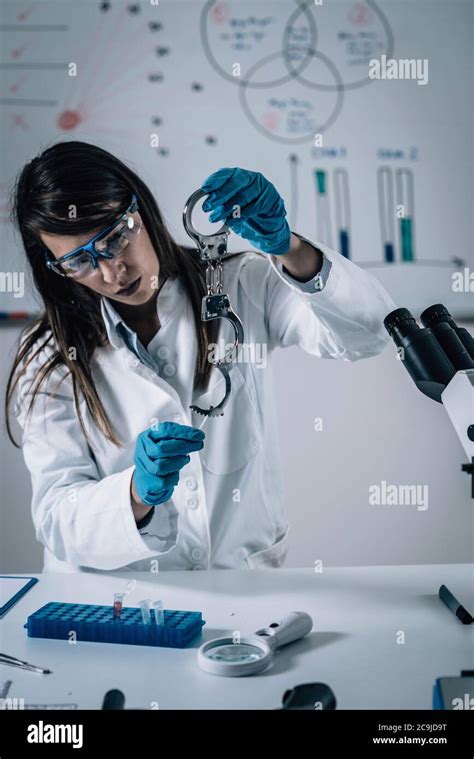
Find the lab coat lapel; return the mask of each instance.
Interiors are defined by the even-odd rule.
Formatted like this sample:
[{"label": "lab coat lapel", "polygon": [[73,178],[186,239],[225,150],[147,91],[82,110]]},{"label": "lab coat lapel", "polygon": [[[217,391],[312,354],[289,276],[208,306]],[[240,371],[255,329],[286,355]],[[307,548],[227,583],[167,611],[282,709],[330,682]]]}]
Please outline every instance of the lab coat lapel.
[{"label": "lab coat lapel", "polygon": [[[159,411],[160,421],[165,419],[170,421],[179,416],[184,416],[186,424],[191,424],[189,410],[184,408],[175,389],[155,372],[140,362],[123,343],[121,347],[116,348],[109,346],[98,351],[94,361],[102,377],[99,376],[97,385],[99,390],[103,383],[102,378],[120,385],[120,392],[125,392],[129,397],[131,408],[138,403],[141,394],[152,412]],[[144,393],[142,381],[147,383],[146,393]],[[106,404],[110,395],[103,398]]]}]

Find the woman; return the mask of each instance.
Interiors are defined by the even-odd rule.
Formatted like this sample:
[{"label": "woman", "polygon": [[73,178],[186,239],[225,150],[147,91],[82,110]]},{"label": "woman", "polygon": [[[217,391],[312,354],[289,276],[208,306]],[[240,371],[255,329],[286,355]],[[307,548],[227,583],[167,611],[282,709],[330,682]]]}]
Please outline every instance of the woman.
[{"label": "woman", "polygon": [[206,292],[202,266],[195,250],[179,246],[170,235],[150,190],[128,166],[97,146],[73,141],[55,144],[25,166],[17,180],[12,210],[45,312],[23,336],[9,379],[7,405],[15,398],[16,415],[23,431],[23,454],[33,482],[32,513],[38,539],[44,546],[44,571],[112,570],[124,567],[141,570],[192,569],[281,566],[287,553],[288,524],[283,505],[270,361],[273,348],[298,345],[313,356],[353,360],[377,354],[388,341],[381,322],[394,305],[379,283],[370,275],[324,245],[316,246],[289,231],[284,204],[273,185],[260,174],[238,168],[217,170],[202,184],[211,221],[222,221],[264,253],[246,252],[234,255],[224,263],[225,290],[243,323],[246,344],[266,349],[266,363],[235,360],[230,366],[232,391],[223,416],[206,418],[203,431],[197,429],[204,418],[189,409],[193,403],[206,409],[222,400],[224,377],[213,368],[209,356],[226,331],[221,321],[201,322],[201,300]]}]

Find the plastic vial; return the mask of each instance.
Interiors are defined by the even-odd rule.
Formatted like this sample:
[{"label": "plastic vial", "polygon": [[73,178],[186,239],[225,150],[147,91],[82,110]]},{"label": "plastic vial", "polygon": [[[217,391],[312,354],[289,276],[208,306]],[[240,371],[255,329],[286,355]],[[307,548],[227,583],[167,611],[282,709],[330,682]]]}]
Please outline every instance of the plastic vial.
[{"label": "plastic vial", "polygon": [[150,599],[146,599],[139,602],[140,607],[142,616],[142,620],[144,624],[151,624],[151,620],[150,605],[151,604]]},{"label": "plastic vial", "polygon": [[161,601],[154,601],[153,606],[155,614],[155,623],[158,625],[164,625],[164,617],[163,602]]},{"label": "plastic vial", "polygon": [[113,615],[113,619],[120,619],[123,606],[123,601],[124,593],[114,593]]}]

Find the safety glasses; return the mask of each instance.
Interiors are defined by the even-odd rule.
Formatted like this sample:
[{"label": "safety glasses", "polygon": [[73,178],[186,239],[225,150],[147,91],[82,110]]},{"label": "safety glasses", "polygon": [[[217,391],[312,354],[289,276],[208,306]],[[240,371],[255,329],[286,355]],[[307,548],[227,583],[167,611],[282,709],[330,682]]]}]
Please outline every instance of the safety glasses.
[{"label": "safety glasses", "polygon": [[137,214],[138,208],[137,197],[133,194],[131,204],[115,223],[96,235],[87,243],[77,248],[58,259],[54,258],[50,252],[46,250],[45,261],[47,267],[59,275],[79,279],[86,277],[95,272],[99,267],[99,258],[112,259],[121,258],[129,252],[130,245],[137,237],[142,227],[141,217]]}]

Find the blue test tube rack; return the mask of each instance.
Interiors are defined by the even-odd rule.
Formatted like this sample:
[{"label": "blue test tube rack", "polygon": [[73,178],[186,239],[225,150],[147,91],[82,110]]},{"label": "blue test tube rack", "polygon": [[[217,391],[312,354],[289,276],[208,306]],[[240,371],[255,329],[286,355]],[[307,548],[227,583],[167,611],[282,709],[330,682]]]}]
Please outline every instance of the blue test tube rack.
[{"label": "blue test tube rack", "polygon": [[140,608],[130,607],[123,608],[119,619],[113,619],[113,606],[50,602],[29,616],[24,626],[29,637],[70,640],[72,631],[77,641],[85,641],[166,647],[184,648],[201,634],[201,628],[205,624],[201,612],[164,609],[164,625],[155,625],[153,618],[150,624],[144,624]]}]

